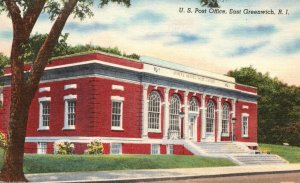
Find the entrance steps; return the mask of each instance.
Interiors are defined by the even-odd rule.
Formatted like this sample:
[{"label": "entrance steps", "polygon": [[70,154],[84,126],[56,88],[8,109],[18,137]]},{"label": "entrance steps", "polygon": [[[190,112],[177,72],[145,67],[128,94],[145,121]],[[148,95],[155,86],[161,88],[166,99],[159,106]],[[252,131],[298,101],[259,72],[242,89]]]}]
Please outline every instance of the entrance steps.
[{"label": "entrance steps", "polygon": [[260,165],[269,164],[282,164],[289,163],[280,157],[276,155],[266,154],[254,154],[252,155],[237,155],[231,156],[232,160],[236,161],[239,165],[255,165],[262,164]]},{"label": "entrance steps", "polygon": [[196,143],[196,144],[198,147],[203,149],[206,153],[211,154],[246,154],[244,153],[249,154],[250,152],[250,150],[248,150],[235,143]]},{"label": "entrance steps", "polygon": [[277,155],[265,154],[256,154],[255,155],[256,151],[250,149],[245,145],[241,143],[237,142],[204,142],[198,143],[189,141],[185,141],[185,147],[190,150],[193,154],[201,156],[212,157],[221,157],[229,159],[233,161],[239,165],[246,165],[269,164],[282,164],[289,163]]}]

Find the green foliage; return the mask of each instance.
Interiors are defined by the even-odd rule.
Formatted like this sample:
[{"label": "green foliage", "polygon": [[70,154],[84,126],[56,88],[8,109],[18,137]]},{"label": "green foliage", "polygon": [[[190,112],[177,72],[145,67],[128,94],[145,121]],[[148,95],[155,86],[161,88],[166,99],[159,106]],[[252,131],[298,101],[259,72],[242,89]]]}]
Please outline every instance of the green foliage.
[{"label": "green foliage", "polygon": [[202,5],[203,6],[207,6],[213,8],[219,8],[218,0],[200,0],[200,2]]},{"label": "green foliage", "polygon": [[2,53],[0,51],[0,76],[4,74],[3,72],[3,68],[7,65],[9,65],[9,58]]},{"label": "green foliage", "polygon": [[70,142],[66,141],[67,142],[63,142],[57,143],[55,144],[56,150],[55,149],[56,154],[65,155],[74,153],[73,152],[74,148],[74,144]]},{"label": "green foliage", "polygon": [[87,148],[86,153],[91,154],[102,154],[104,150],[103,144],[102,144],[100,140],[97,139],[93,141],[88,144],[87,143]]},{"label": "green foliage", "polygon": [[[23,56],[23,60],[26,62],[33,62],[36,58],[40,48],[44,42],[48,34],[41,34],[35,33],[35,34],[31,36],[27,45],[25,47],[24,45],[25,53]],[[60,36],[60,38],[57,43],[52,52],[51,57],[54,57],[68,54],[68,50],[69,46],[66,41],[68,37],[69,34],[67,33],[65,34]]]},{"label": "green foliage", "polygon": [[[128,58],[139,60],[140,56],[134,53],[129,55],[125,53],[123,53],[117,48],[119,47],[110,48],[112,47],[105,48],[107,47],[96,46],[88,44],[84,45],[69,46],[68,50],[68,54],[74,54],[84,52],[95,51],[99,51],[116,55],[122,56]],[[59,56],[63,56],[63,54],[62,54]]]},{"label": "green foliage", "polygon": [[259,142],[267,143],[280,144],[287,142],[291,144],[291,145],[300,146],[300,100],[300,89],[294,86],[290,86],[278,80],[278,78],[274,78],[270,77],[268,73],[263,74],[257,71],[251,65],[250,67],[246,67],[236,70],[228,72],[228,75],[234,77],[237,83],[239,83],[252,86],[257,87],[259,96],[258,103],[258,138]]},{"label": "green foliage", "polygon": [[6,135],[1,132],[0,133],[0,148],[5,149],[7,148],[7,139]]},{"label": "green foliage", "polygon": [[267,144],[259,144],[260,149],[267,149],[269,150],[271,154],[276,154],[280,156],[291,163],[300,163],[300,147],[290,146],[275,145]]}]

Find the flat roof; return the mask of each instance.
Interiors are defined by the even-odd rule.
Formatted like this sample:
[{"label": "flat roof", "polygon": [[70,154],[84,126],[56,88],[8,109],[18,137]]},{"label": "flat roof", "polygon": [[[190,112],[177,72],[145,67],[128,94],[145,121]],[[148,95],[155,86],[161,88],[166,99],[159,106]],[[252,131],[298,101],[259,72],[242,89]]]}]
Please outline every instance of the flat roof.
[{"label": "flat roof", "polygon": [[206,77],[224,81],[232,83],[236,83],[235,80],[235,78],[212,72],[193,68],[185,65],[179,64],[172,62],[164,60],[151,57],[147,56],[141,56],[140,59],[141,62],[147,64],[153,65],[170,69],[193,74]]}]

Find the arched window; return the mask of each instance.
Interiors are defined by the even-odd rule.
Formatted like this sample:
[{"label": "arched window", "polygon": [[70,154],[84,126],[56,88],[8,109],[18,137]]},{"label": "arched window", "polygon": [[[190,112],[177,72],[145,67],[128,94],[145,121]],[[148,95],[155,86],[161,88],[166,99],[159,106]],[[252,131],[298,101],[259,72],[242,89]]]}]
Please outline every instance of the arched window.
[{"label": "arched window", "polygon": [[180,115],[179,117],[180,103],[180,99],[178,95],[174,94],[170,99],[170,106],[169,110],[170,114],[170,130],[179,130],[179,121]]},{"label": "arched window", "polygon": [[214,102],[210,100],[210,102],[209,100],[207,104],[206,115],[206,132],[214,132],[214,128],[215,114],[215,107]]},{"label": "arched window", "polygon": [[160,105],[161,99],[159,93],[156,91],[152,91],[148,97],[149,104],[148,105],[148,128],[150,129],[159,130],[160,128]]},{"label": "arched window", "polygon": [[198,113],[198,105],[197,101],[195,97],[192,97],[189,102],[189,111],[194,113]]},{"label": "arched window", "polygon": [[230,108],[228,104],[229,103],[224,103],[222,107],[222,134],[224,134],[228,135],[229,133],[229,126],[230,112]]}]

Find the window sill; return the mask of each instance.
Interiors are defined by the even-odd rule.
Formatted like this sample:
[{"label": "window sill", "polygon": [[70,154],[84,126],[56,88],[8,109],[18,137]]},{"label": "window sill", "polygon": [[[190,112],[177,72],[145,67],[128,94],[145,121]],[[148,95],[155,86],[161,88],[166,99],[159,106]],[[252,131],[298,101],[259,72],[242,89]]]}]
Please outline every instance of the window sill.
[{"label": "window sill", "polygon": [[124,129],[119,127],[112,127],[111,130],[114,131],[124,131]]},{"label": "window sill", "polygon": [[50,129],[49,127],[40,127],[42,128],[38,128],[37,131],[46,131]]},{"label": "window sill", "polygon": [[75,126],[70,126],[69,127],[65,127],[61,130],[75,130]]},{"label": "window sill", "polygon": [[249,136],[242,136],[242,138],[249,138]]},{"label": "window sill", "polygon": [[162,133],[161,130],[158,130],[148,129],[148,133]]}]

